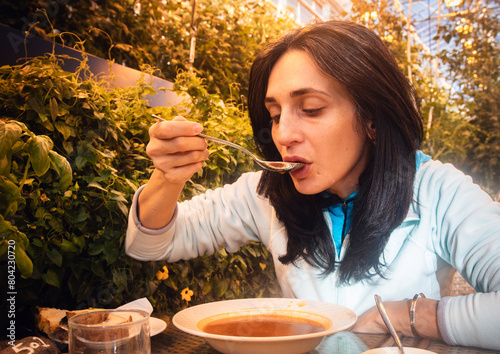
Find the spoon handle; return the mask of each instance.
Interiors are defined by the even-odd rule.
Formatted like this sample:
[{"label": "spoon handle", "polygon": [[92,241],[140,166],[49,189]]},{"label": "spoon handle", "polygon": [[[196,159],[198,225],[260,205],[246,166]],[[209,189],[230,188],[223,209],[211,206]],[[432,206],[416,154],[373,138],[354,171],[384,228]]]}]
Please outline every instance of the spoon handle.
[{"label": "spoon handle", "polygon": [[206,135],[202,134],[198,134],[198,136],[211,141],[233,147],[247,154],[255,160],[259,159],[250,152],[250,151],[243,147],[237,144],[221,139]]},{"label": "spoon handle", "polygon": [[380,297],[378,294],[375,294],[375,299],[377,307],[378,310],[386,326],[390,332],[395,341],[398,348],[398,352],[401,354],[404,354],[404,350],[401,342],[399,337],[394,328],[388,316],[384,306]]},{"label": "spoon handle", "polygon": [[[245,148],[237,144],[221,139],[210,136],[203,134],[198,134],[198,136],[211,141],[233,147],[247,154],[253,159],[256,161],[260,161],[259,159],[248,150]],[[165,121],[164,119],[154,114],[152,114],[153,118],[155,118],[158,122]]]}]

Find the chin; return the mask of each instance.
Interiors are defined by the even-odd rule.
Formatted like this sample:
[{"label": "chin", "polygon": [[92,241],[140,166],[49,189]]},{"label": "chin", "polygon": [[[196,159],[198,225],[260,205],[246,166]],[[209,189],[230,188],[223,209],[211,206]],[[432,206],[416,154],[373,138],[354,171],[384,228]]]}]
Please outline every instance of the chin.
[{"label": "chin", "polygon": [[303,181],[298,181],[294,179],[292,179],[295,187],[298,192],[305,195],[312,195],[320,193],[325,190],[320,187],[316,185],[312,185],[306,181],[302,180]]}]

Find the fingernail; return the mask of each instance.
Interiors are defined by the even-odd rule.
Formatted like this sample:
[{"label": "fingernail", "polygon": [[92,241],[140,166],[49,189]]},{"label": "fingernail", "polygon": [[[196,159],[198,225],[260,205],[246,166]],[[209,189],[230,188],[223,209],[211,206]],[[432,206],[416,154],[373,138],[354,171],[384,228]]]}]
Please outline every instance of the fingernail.
[{"label": "fingernail", "polygon": [[193,132],[196,134],[198,134],[202,132],[203,130],[203,126],[200,124],[195,124],[193,127]]}]

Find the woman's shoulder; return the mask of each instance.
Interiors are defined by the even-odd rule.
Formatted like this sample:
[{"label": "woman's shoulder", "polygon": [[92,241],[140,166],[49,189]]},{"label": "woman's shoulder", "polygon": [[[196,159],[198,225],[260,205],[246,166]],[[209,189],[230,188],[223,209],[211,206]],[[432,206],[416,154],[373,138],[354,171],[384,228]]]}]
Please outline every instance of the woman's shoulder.
[{"label": "woman's shoulder", "polygon": [[430,200],[444,202],[450,202],[458,196],[458,199],[474,197],[475,201],[491,202],[491,198],[478,184],[474,183],[473,178],[449,163],[443,163],[437,160],[428,160],[421,165],[415,176],[414,191],[417,201],[422,202],[426,200]]}]

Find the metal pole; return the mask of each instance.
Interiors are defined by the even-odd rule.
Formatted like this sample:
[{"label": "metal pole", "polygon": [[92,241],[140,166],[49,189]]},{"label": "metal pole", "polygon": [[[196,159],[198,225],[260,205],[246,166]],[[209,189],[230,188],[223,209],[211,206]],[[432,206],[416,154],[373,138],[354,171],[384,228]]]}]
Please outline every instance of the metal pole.
[{"label": "metal pole", "polygon": [[412,4],[412,0],[409,1],[408,19],[407,17],[408,25],[407,30],[408,34],[407,45],[407,50],[408,70],[408,76],[411,83],[412,83],[412,78],[411,57],[411,46],[410,42],[411,38],[411,16]]},{"label": "metal pole", "polygon": [[195,57],[196,38],[196,34],[198,25],[194,25],[194,20],[196,4],[196,0],[193,0],[192,11],[190,30],[191,36],[190,46],[190,50],[189,63],[190,63],[189,70],[192,71]]}]

